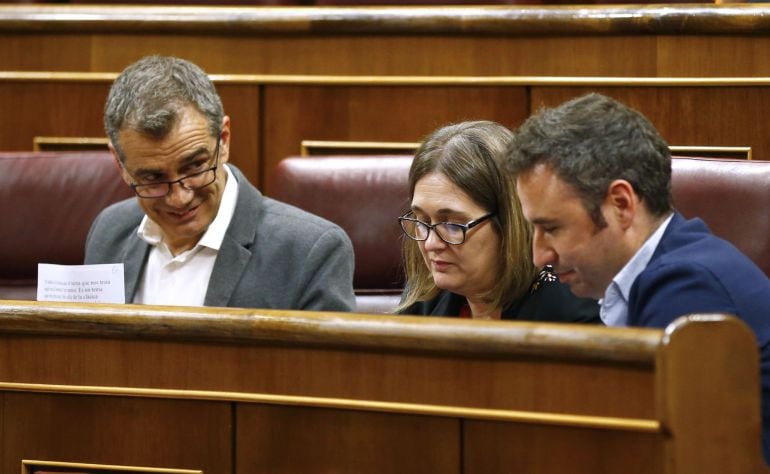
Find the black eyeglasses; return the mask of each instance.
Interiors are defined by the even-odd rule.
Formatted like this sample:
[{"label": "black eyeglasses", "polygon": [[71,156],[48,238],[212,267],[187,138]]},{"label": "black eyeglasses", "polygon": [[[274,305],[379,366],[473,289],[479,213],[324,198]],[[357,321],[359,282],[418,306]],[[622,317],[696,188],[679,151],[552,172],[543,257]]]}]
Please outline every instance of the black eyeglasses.
[{"label": "black eyeglasses", "polygon": [[162,198],[168,196],[171,192],[173,185],[178,183],[182,188],[192,191],[201,189],[212,184],[216,179],[216,171],[218,167],[218,163],[220,147],[220,141],[218,138],[215,151],[215,161],[214,166],[205,170],[185,176],[176,180],[146,184],[130,184],[130,186],[139,198]]},{"label": "black eyeglasses", "polygon": [[435,231],[439,238],[448,244],[457,245],[464,243],[467,231],[495,215],[493,213],[489,213],[467,223],[463,224],[444,222],[433,224],[428,224],[415,218],[413,212],[409,212],[403,216],[398,218],[402,229],[405,235],[411,239],[418,241],[427,241],[431,230]]}]

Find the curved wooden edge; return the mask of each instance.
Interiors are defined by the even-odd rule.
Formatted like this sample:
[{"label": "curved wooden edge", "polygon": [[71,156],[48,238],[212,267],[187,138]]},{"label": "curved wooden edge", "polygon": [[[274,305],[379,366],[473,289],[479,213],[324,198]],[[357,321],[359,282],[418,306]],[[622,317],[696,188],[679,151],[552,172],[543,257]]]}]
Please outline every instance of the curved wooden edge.
[{"label": "curved wooden edge", "polygon": [[595,361],[652,366],[663,331],[655,329],[609,328],[589,325],[528,323],[524,322],[487,322],[445,318],[376,315],[345,313],[222,308],[199,308],[127,305],[59,303],[21,301],[0,301],[0,333],[13,334],[47,335],[51,334],[86,337],[136,338],[237,343],[293,345],[364,349],[371,351],[404,351],[440,354],[461,354],[467,357],[539,357],[579,361]]},{"label": "curved wooden edge", "polygon": [[[656,375],[656,391],[657,419],[661,420],[663,430],[669,434],[665,449],[671,472],[714,472],[751,473],[770,472],[764,460],[761,447],[762,432],[761,425],[759,356],[756,339],[752,331],[742,320],[723,314],[695,314],[678,318],[666,328],[658,356]],[[727,399],[721,387],[730,387],[730,395]],[[721,449],[707,449],[718,445]]]},{"label": "curved wooden edge", "polygon": [[672,154],[680,158],[689,156],[692,157],[726,159],[731,159],[752,160],[752,146],[688,146],[682,145],[680,146],[668,146]]},{"label": "curved wooden edge", "polygon": [[339,151],[343,151],[347,154],[354,154],[360,152],[364,154],[379,153],[385,152],[390,153],[414,154],[421,143],[415,142],[396,142],[374,141],[352,141],[330,140],[302,140],[300,144],[300,156],[325,155],[332,154]]},{"label": "curved wooden edge", "polygon": [[297,406],[420,415],[496,421],[503,421],[532,424],[564,426],[649,433],[661,433],[661,425],[658,420],[633,418],[567,414],[561,413],[527,411],[411,403],[389,402],[366,400],[235,392],[114,387],[12,383],[0,382],[0,390],[45,393],[136,397],[237,402],[287,406]]},{"label": "curved wooden edge", "polygon": [[160,474],[204,474],[201,470],[178,469],[172,468],[156,468],[137,466],[106,464],[82,463],[36,460],[22,460],[22,474],[34,474],[40,467],[55,468],[80,469],[97,469],[101,472],[124,472],[137,473]]},{"label": "curved wooden edge", "polygon": [[[770,77],[596,77],[574,76],[383,76],[311,75],[249,74],[210,74],[211,80],[217,84],[240,85],[323,85],[335,86],[339,85],[382,86],[493,86],[580,87],[720,87],[760,87],[770,85]],[[48,71],[0,71],[0,82],[74,82],[111,84],[117,76],[118,72],[70,72]]]},{"label": "curved wooden edge", "polygon": [[524,36],[536,34],[562,35],[673,34],[697,33],[757,35],[770,33],[770,8],[763,5],[672,5],[499,6],[383,7],[228,7],[174,6],[20,5],[0,5],[0,31],[35,32],[131,33],[168,32],[215,34],[274,34],[287,35],[378,34],[463,34],[513,36]]}]

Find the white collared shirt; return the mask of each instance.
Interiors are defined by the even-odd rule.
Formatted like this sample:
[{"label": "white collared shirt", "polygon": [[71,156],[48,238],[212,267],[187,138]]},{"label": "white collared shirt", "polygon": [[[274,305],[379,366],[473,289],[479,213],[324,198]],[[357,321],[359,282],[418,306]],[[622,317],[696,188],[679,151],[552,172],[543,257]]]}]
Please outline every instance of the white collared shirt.
[{"label": "white collared shirt", "polygon": [[606,290],[603,298],[599,300],[600,308],[600,317],[606,326],[626,326],[628,319],[628,301],[631,288],[635,280],[648,264],[673,216],[672,212],[644,243],[614,278]]},{"label": "white collared shirt", "polygon": [[227,173],[227,178],[217,215],[194,248],[173,256],[167,245],[163,241],[162,229],[145,215],[137,231],[139,237],[152,246],[134,298],[133,303],[142,304],[192,306],[203,306],[211,275],[217,255],[235,210],[239,185],[226,163],[223,167]]}]

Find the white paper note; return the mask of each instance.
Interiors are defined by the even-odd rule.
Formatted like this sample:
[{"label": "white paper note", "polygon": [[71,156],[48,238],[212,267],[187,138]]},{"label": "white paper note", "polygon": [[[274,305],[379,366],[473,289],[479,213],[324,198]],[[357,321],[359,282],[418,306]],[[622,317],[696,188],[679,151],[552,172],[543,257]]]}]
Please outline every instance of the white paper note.
[{"label": "white paper note", "polygon": [[38,266],[37,301],[54,301],[92,303],[125,303],[124,274],[123,264],[71,265],[40,264]]}]

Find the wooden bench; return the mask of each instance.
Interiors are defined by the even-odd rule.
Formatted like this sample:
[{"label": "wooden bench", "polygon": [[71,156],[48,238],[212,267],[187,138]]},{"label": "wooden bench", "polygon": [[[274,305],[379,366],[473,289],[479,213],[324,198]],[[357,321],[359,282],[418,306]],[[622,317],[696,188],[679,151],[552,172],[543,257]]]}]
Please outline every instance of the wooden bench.
[{"label": "wooden bench", "polygon": [[698,315],[680,319],[664,330],[616,328],[330,313],[110,305],[84,305],[5,301],[0,306],[0,420],[2,424],[0,471],[17,473],[23,460],[199,470],[207,474],[249,474],[258,472],[477,473],[766,473],[761,453],[758,355],[752,333],[741,321],[720,315]]}]

